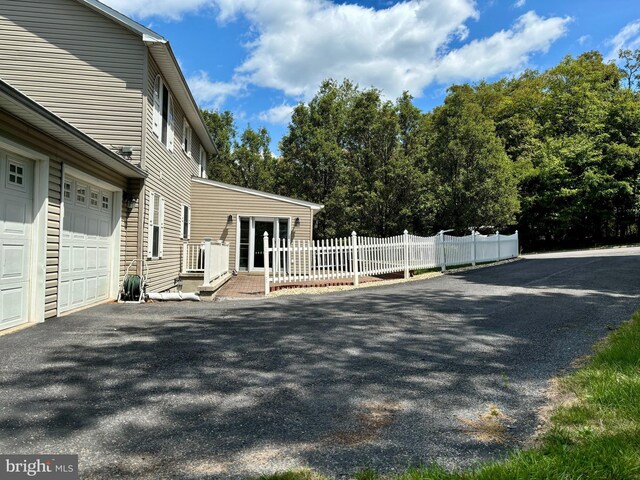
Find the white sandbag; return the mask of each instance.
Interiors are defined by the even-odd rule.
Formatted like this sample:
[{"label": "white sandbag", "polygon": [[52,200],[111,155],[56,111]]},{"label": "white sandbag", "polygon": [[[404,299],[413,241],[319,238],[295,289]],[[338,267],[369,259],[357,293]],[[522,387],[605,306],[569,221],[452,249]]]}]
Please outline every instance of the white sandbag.
[{"label": "white sandbag", "polygon": [[162,293],[152,292],[148,294],[148,299],[158,301],[200,301],[200,297],[194,293],[184,293],[180,292],[174,293]]}]

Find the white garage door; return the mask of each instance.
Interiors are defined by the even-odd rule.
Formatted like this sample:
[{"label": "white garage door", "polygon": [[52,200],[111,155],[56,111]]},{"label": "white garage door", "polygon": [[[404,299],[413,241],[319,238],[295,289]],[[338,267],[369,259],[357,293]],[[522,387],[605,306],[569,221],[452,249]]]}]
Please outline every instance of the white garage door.
[{"label": "white garage door", "polygon": [[0,150],[0,329],[8,328],[29,321],[29,278],[30,272],[33,211],[33,162]]},{"label": "white garage door", "polygon": [[64,312],[102,302],[109,298],[113,249],[112,245],[113,227],[113,194],[87,182],[67,176],[63,182],[64,210],[63,230],[61,239],[60,268],[59,311]]}]

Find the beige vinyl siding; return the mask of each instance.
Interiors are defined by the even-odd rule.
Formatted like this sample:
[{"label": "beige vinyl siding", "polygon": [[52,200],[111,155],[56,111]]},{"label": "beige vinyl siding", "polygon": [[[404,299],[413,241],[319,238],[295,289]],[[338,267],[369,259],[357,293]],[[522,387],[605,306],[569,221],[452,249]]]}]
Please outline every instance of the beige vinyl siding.
[{"label": "beige vinyl siding", "polygon": [[[45,319],[55,316],[57,312],[57,303],[61,222],[61,209],[63,164],[68,165],[122,189],[127,189],[127,182],[124,177],[95,162],[90,158],[64,145],[47,135],[0,111],[0,132],[5,135],[49,157],[49,171],[46,254],[45,307]],[[133,222],[126,217],[126,211],[124,205],[121,223],[121,273],[124,267],[125,262],[129,257],[129,250],[125,248],[128,240],[136,244],[137,220]],[[134,223],[136,228],[130,232],[128,230]]]},{"label": "beige vinyl siding", "polygon": [[[138,242],[139,224],[139,216],[141,201],[142,180],[138,179],[129,179],[125,192],[138,196],[138,200],[133,208],[129,211],[126,206],[126,202],[123,198],[122,213],[122,222],[121,229],[122,233],[120,254],[121,264],[120,278],[123,277],[127,267],[133,260],[141,258],[141,255]],[[138,261],[134,268],[137,268],[130,273],[140,273],[141,265]]]},{"label": "beige vinyl siding", "polygon": [[143,251],[146,256],[149,239],[148,223],[149,219],[149,204],[150,192],[162,196],[165,202],[164,217],[163,258],[149,260],[149,284],[148,291],[162,291],[172,288],[181,270],[181,253],[182,249],[181,228],[181,212],[182,204],[191,204],[191,178],[199,173],[199,158],[200,144],[196,136],[192,134],[192,156],[188,157],[182,149],[182,138],[184,115],[182,108],[174,98],[174,147],[172,153],[157,139],[153,131],[153,100],[154,82],[160,71],[150,55],[147,92],[148,100],[145,146],[145,169],[150,173],[145,183],[145,207]]},{"label": "beige vinyl siding", "polygon": [[47,213],[47,237],[46,260],[45,303],[45,318],[50,318],[56,316],[57,312],[57,301],[59,266],[59,254],[61,227],[62,171],[62,163],[58,160],[50,159],[49,166],[48,212]]},{"label": "beige vinyl siding", "polygon": [[143,118],[142,110],[144,66],[146,49],[140,38],[121,26],[73,0],[5,0],[0,3],[0,78],[7,82],[113,151],[124,145],[131,145],[134,151],[132,159],[137,165],[140,160]]},{"label": "beige vinyl siding", "polygon": [[[230,242],[230,269],[236,268],[237,229],[238,216],[249,217],[268,217],[291,218],[292,240],[311,240],[312,234],[313,211],[308,207],[256,195],[231,190],[213,185],[209,185],[194,181],[192,187],[191,242],[196,243],[200,242],[205,238]],[[234,216],[232,224],[227,224],[228,215]],[[295,218],[300,218],[300,226],[295,227]]]}]

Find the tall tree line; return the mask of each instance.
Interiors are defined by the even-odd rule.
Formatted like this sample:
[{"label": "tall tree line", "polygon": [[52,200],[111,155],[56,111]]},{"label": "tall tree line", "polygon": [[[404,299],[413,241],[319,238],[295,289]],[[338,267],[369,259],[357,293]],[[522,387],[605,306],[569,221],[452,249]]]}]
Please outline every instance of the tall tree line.
[{"label": "tall tree line", "polygon": [[428,235],[449,227],[461,233],[471,228],[519,229],[526,248],[576,246],[638,238],[640,222],[640,50],[620,50],[621,68],[604,60],[599,52],[587,52],[576,58],[568,56],[546,72],[527,71],[516,78],[507,78],[494,82],[451,86],[443,104],[430,112],[420,112],[407,92],[395,101],[386,100],[376,88],[361,89],[349,81],[325,80],[312,100],[295,107],[288,130],[279,143],[280,158],[269,152],[270,139],[266,130],[248,128],[239,136],[230,112],[203,112],[219,151],[210,164],[210,178],[308,200],[326,205],[316,218],[315,233],[319,238],[347,235],[354,229],[363,235],[395,235],[407,228],[413,233]]}]

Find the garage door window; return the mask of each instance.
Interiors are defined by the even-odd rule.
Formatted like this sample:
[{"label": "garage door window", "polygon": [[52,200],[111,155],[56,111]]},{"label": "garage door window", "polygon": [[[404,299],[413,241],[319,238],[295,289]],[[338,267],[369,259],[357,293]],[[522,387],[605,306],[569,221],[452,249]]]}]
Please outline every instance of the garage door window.
[{"label": "garage door window", "polygon": [[96,210],[99,206],[99,193],[95,191],[91,191],[90,194],[90,207],[92,208],[96,208]]},{"label": "garage door window", "polygon": [[108,194],[102,193],[102,209],[105,211],[109,211],[110,205],[110,197]]},{"label": "garage door window", "polygon": [[148,257],[154,259],[162,258],[163,254],[164,220],[164,198],[161,196],[154,193],[150,193],[149,206],[149,232],[148,253]]},{"label": "garage door window", "polygon": [[72,185],[70,181],[65,181],[64,184],[64,200],[71,200]]},{"label": "garage door window", "polygon": [[23,166],[17,164],[9,161],[9,176],[8,180],[11,185],[20,187],[24,187],[24,170]]},{"label": "garage door window", "polygon": [[80,205],[85,205],[86,203],[86,187],[81,185],[77,185],[76,190],[76,203]]}]

